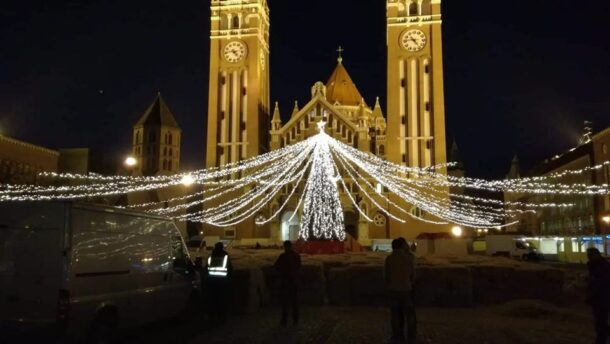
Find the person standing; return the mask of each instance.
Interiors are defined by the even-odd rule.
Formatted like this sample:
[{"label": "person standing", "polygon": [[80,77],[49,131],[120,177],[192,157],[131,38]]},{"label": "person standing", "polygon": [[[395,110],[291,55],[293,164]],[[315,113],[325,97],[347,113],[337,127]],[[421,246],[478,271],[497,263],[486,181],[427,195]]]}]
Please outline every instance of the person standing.
[{"label": "person standing", "polygon": [[610,263],[603,258],[598,248],[588,248],[587,252],[589,276],[587,294],[587,302],[592,308],[593,315],[596,334],[596,344],[603,344],[607,343],[608,329],[608,323],[610,304]]},{"label": "person standing", "polygon": [[301,257],[292,248],[292,242],[286,240],[283,245],[285,251],[280,255],[274,265],[280,276],[280,293],[282,309],[281,326],[284,327],[287,325],[287,319],[289,310],[292,309],[293,326],[298,324],[299,316],[297,297],[298,276],[301,265]]},{"label": "person standing", "polygon": [[207,290],[210,309],[210,321],[212,326],[220,326],[224,325],[226,318],[226,305],[230,303],[228,289],[229,291],[229,281],[233,270],[230,258],[228,254],[225,250],[222,241],[215,244],[213,250],[207,260]]},{"label": "person standing", "polygon": [[415,274],[415,260],[414,256],[410,251],[406,241],[403,237],[392,240],[392,253],[385,259],[384,272],[386,286],[388,293],[391,317],[392,335],[391,340],[401,341],[405,341],[404,330],[405,316],[407,321],[407,337],[409,343],[415,343],[416,333],[416,317],[413,296],[413,286]]}]

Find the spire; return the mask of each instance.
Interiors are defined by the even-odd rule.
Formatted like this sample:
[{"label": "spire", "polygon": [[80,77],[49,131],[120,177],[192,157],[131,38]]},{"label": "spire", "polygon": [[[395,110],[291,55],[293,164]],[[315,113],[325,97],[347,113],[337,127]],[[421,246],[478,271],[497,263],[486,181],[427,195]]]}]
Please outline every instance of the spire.
[{"label": "spire", "polygon": [[144,125],[159,125],[171,127],[180,128],[175,118],[164,99],[162,97],[160,92],[158,92],[153,102],[141,117],[135,126]]},{"label": "spire", "polygon": [[298,101],[295,100],[294,107],[291,115],[291,119],[295,117],[300,110],[298,105]]},{"label": "spire", "polygon": [[376,118],[382,117],[383,119],[383,114],[381,108],[379,100],[379,97],[376,97],[375,105],[373,111],[373,117]]},{"label": "spire", "polygon": [[520,178],[520,163],[519,159],[517,155],[515,155],[512,160],[510,169],[507,175],[507,179],[513,179]]},{"label": "spire", "polygon": [[281,118],[280,114],[279,105],[277,101],[276,100],[272,119],[272,123],[281,123]]},{"label": "spire", "polygon": [[[368,115],[366,111],[367,107],[365,102],[363,98],[362,98],[360,102],[358,111],[360,119],[365,121],[368,119]],[[364,124],[363,122],[362,124]]]},{"label": "spire", "polygon": [[454,137],[452,144],[452,146],[450,152],[450,162],[457,164],[452,168],[455,169],[462,169],[463,171],[463,164],[461,160],[458,147],[455,139]]}]

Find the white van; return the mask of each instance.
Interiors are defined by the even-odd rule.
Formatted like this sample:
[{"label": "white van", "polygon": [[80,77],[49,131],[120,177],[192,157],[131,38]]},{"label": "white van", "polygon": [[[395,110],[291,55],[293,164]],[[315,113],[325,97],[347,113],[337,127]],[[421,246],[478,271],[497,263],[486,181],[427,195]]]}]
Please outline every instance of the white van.
[{"label": "white van", "polygon": [[0,321],[4,324],[18,327],[55,328],[69,336],[110,336],[118,329],[142,324],[177,315],[185,309],[196,291],[198,281],[183,240],[174,223],[166,218],[108,207],[70,202],[27,202],[23,203],[0,203]]},{"label": "white van", "polygon": [[486,245],[486,251],[488,255],[495,256],[503,256],[520,258],[523,260],[538,260],[542,258],[537,249],[521,236],[509,235],[488,235],[485,237]]}]

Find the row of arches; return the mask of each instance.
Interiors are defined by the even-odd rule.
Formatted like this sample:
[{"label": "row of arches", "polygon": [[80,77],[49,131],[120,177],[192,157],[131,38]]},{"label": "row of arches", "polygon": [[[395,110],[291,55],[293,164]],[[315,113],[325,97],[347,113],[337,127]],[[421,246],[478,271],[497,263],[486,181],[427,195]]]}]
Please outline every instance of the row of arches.
[{"label": "row of arches", "polygon": [[[174,139],[172,132],[168,131],[167,131],[164,136],[164,143],[168,145],[173,145]],[[135,145],[142,144],[143,144],[143,137],[142,132],[141,130],[137,130],[135,134],[134,143]],[[147,143],[155,143],[156,141],[156,132],[154,131],[149,131],[148,134],[148,138]]]}]

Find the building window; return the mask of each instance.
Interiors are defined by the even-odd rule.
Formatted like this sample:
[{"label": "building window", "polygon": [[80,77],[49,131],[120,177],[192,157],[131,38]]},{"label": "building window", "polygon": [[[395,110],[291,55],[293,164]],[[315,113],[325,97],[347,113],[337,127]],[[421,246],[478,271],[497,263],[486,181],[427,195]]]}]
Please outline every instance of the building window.
[{"label": "building window", "polygon": [[406,118],[403,114],[401,117],[401,124],[404,125],[406,124]]},{"label": "building window", "polygon": [[139,144],[140,142],[140,133],[138,130],[136,133],[135,144]]},{"label": "building window", "polygon": [[173,155],[173,151],[171,147],[169,150],[169,156],[172,157]]},{"label": "building window", "polygon": [[167,170],[167,160],[163,160],[163,164],[162,162],[163,168],[162,166],[163,170]]},{"label": "building window", "polygon": [[425,73],[425,74],[429,74],[430,72],[430,66],[427,64],[426,64],[424,69]]},{"label": "building window", "polygon": [[163,155],[166,156],[167,154],[167,147],[164,147],[163,151]]},{"label": "building window", "polygon": [[385,149],[384,145],[380,145],[379,148],[379,155],[384,156],[385,154]]},{"label": "building window", "polygon": [[172,160],[169,160],[167,166],[167,170],[170,170],[171,172],[172,168]]},{"label": "building window", "polygon": [[418,5],[415,1],[411,3],[409,7],[409,15],[412,16],[417,16],[418,14]]},{"label": "building window", "polygon": [[416,206],[413,206],[410,211],[410,213],[414,216],[418,218],[421,218],[425,216],[424,211],[420,208]]},{"label": "building window", "polygon": [[426,102],[425,105],[425,109],[428,113],[431,109],[431,107],[430,102]]},{"label": "building window", "polygon": [[607,144],[603,144],[602,146],[602,150],[603,154],[608,154],[608,148]]},{"label": "building window", "polygon": [[406,163],[407,159],[406,158],[406,154],[402,154],[402,162],[405,163]]},{"label": "building window", "polygon": [[168,144],[171,145],[173,144],[173,136],[170,132],[168,135]]},{"label": "building window", "polygon": [[424,0],[422,3],[421,14],[425,16],[427,15],[431,15],[431,1],[429,0]]},{"label": "building window", "polygon": [[401,81],[401,86],[403,89],[406,85],[406,81],[405,78],[402,78]]},{"label": "building window", "polygon": [[240,21],[238,16],[234,16],[232,20],[232,28],[237,29],[238,29],[240,25]]}]

